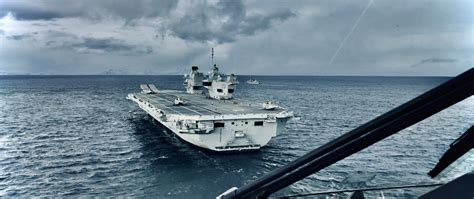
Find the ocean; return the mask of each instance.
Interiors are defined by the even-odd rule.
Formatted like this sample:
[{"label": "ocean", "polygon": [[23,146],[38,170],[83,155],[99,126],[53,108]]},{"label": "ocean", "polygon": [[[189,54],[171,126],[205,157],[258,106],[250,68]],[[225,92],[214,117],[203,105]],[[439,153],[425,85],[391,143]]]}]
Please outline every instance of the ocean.
[{"label": "ocean", "polygon": [[[318,76],[252,76],[260,81],[261,85],[246,85],[247,76],[238,76],[241,84],[237,86],[235,97],[253,101],[271,100],[295,112],[298,117],[288,123],[284,132],[259,151],[248,153],[216,154],[201,150],[184,142],[155,122],[133,103],[125,98],[128,93],[139,92],[139,83],[153,83],[160,89],[182,89],[182,76],[0,76],[0,196],[15,197],[46,196],[118,196],[168,198],[212,198],[232,187],[240,187],[308,152],[395,107],[448,80],[448,77],[340,77]],[[453,141],[474,124],[474,97],[471,97],[354,155],[349,157],[278,192],[276,196],[361,187],[424,184],[443,182],[451,178],[431,179],[427,174]],[[415,197],[431,189],[393,190],[392,196]],[[458,171],[457,176],[466,171]]]}]

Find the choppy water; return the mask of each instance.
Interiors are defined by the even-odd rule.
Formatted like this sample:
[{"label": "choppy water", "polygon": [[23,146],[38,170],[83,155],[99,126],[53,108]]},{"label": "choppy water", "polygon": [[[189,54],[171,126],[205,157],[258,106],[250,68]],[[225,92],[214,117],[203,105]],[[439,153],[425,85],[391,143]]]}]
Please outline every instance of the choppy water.
[{"label": "choppy water", "polygon": [[[146,114],[125,98],[128,92],[137,92],[139,83],[154,83],[160,88],[181,89],[182,78],[177,76],[1,76],[0,81],[0,196],[152,196],[160,198],[212,198],[233,186],[240,186],[288,162],[418,95],[443,82],[449,78],[391,77],[255,77],[263,84],[256,86],[242,84],[238,86],[237,97],[261,101],[270,99],[296,112],[301,117],[288,123],[284,133],[271,141],[268,146],[254,153],[220,155],[203,152],[178,139],[151,120]],[[474,98],[472,97],[365,150],[311,176],[278,193],[280,195],[366,186],[398,185],[431,182],[437,182],[426,175],[453,140],[474,124]],[[401,190],[395,193],[401,196],[415,196],[420,194],[419,190]],[[249,77],[240,77],[243,83]]]}]

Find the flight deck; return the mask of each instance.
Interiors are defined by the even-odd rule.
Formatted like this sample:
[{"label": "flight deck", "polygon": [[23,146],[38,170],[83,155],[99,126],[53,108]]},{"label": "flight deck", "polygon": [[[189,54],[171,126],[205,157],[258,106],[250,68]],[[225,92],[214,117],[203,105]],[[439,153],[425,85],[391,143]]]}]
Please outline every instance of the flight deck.
[{"label": "flight deck", "polygon": [[[141,100],[162,111],[167,114],[190,115],[218,115],[241,114],[254,114],[277,113],[283,111],[284,109],[277,107],[271,110],[264,109],[261,104],[252,103],[238,100],[212,100],[203,95],[197,95],[176,91],[160,91],[162,92],[151,94],[137,93],[131,94],[139,100]],[[173,102],[178,97],[184,99],[185,104],[177,107]]]}]

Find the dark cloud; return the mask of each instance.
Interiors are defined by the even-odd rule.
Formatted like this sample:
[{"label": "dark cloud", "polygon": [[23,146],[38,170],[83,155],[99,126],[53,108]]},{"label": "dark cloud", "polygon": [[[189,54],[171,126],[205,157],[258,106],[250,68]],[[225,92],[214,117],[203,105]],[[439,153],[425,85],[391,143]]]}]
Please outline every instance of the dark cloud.
[{"label": "dark cloud", "polygon": [[124,20],[126,25],[134,25],[134,20],[136,19],[157,17],[157,20],[164,22],[157,30],[163,35],[169,34],[187,41],[194,41],[203,42],[214,41],[218,43],[224,43],[233,42],[240,36],[245,36],[254,35],[258,32],[270,29],[273,23],[278,22],[282,22],[296,15],[294,12],[288,9],[281,9],[272,11],[268,11],[264,13],[248,12],[246,7],[241,0],[222,0],[215,3],[209,3],[205,1],[199,2],[185,2],[182,4],[196,4],[180,10],[185,15],[176,17],[172,12],[177,8],[178,1],[172,0],[163,0],[159,1],[149,0],[132,1],[126,0],[106,0],[98,1],[88,0],[73,2],[69,1],[51,0],[27,1],[20,0],[18,1],[8,1],[0,3],[0,16],[4,16],[10,13],[18,20],[50,20],[60,18],[79,17],[93,19],[98,19],[111,16],[120,18]]},{"label": "dark cloud", "polygon": [[112,37],[108,38],[97,38],[83,37],[81,42],[73,43],[68,46],[62,46],[65,47],[70,48],[79,52],[85,53],[106,52],[111,53],[115,52],[124,53],[130,55],[140,55],[149,54],[153,52],[153,48],[149,46],[142,46],[129,44],[124,40],[113,38]]},{"label": "dark cloud", "polygon": [[103,17],[113,16],[122,18],[128,21],[141,18],[145,18],[168,15],[170,11],[176,8],[178,1],[172,0],[162,0],[158,1],[150,0],[139,0],[135,1],[121,0],[103,0],[99,1],[91,0],[74,1],[52,0],[40,0],[34,1],[17,0],[13,1],[8,1],[0,2],[0,18],[10,13],[18,20],[50,20],[59,18],[80,17],[92,18],[95,19]]},{"label": "dark cloud", "polygon": [[58,18],[75,17],[82,15],[82,11],[78,9],[71,9],[66,5],[61,9],[62,6],[59,4],[65,4],[68,2],[46,1],[23,1],[19,0],[17,1],[8,1],[0,2],[0,17],[3,17],[10,13],[18,20],[49,20]]},{"label": "dark cloud", "polygon": [[235,41],[237,37],[243,35],[243,36],[254,35],[259,31],[263,31],[269,29],[273,22],[284,21],[291,17],[295,16],[295,13],[288,9],[277,11],[266,15],[254,13],[247,13],[245,5],[240,0],[223,0],[218,2],[214,5],[206,3],[200,6],[200,9],[192,10],[179,19],[170,24],[164,29],[170,31],[172,35],[188,41],[195,41],[202,42],[215,41],[219,43],[226,43]]},{"label": "dark cloud", "polygon": [[33,38],[33,35],[31,34],[21,34],[17,35],[10,35],[5,37],[10,40],[15,40],[19,41],[20,40],[29,39]]},{"label": "dark cloud", "polygon": [[47,41],[44,43],[50,48],[57,49],[61,49],[72,50],[77,52],[86,54],[103,53],[120,53],[126,55],[144,55],[149,54],[153,52],[153,48],[151,46],[131,44],[124,40],[111,37],[104,38],[84,37],[80,37],[68,33],[57,31],[47,31],[46,34]]},{"label": "dark cloud", "polygon": [[78,17],[92,19],[98,19],[111,17],[118,17],[124,20],[126,25],[135,25],[135,19],[150,18],[156,18],[161,24],[157,30],[163,35],[169,35],[177,37],[187,41],[194,41],[203,42],[214,41],[218,43],[224,43],[233,42],[240,36],[245,36],[254,35],[260,31],[264,31],[270,29],[273,23],[284,21],[296,15],[291,10],[283,8],[278,10],[263,12],[249,12],[241,0],[222,0],[215,3],[191,1],[182,3],[193,5],[180,10],[184,15],[173,13],[177,7],[178,1],[174,0],[162,0],[158,1],[150,0],[131,1],[127,0],[105,0],[99,1],[91,0],[77,1],[77,2],[57,0],[49,0],[27,1],[19,0],[17,1],[10,1],[0,2],[0,16],[4,16],[10,13],[18,20],[49,20],[61,18]]},{"label": "dark cloud", "polygon": [[[448,3],[443,0],[422,0],[410,3],[395,1],[374,1],[354,31],[341,48],[340,52],[331,65],[330,60],[369,1],[296,0],[292,1],[259,0],[255,1],[226,0],[142,1],[84,0],[79,1],[67,0],[0,0],[0,16],[11,12],[17,19],[4,19],[0,56],[2,70],[37,73],[45,71],[68,74],[100,73],[109,69],[121,69],[132,74],[139,74],[150,69],[155,74],[182,74],[188,70],[190,65],[208,66],[210,61],[209,49],[213,47],[216,51],[214,61],[223,66],[222,70],[239,74],[312,75],[454,75],[473,65],[473,54],[472,29],[474,21],[470,0],[455,0]],[[29,39],[25,36],[34,31],[41,32]],[[156,34],[163,36],[162,40],[154,38]],[[160,56],[146,56],[149,52]]]},{"label": "dark cloud", "polygon": [[60,24],[55,22],[48,22],[46,23],[32,23],[31,26],[42,27],[47,27],[56,26],[60,26]]},{"label": "dark cloud", "polygon": [[428,58],[430,59],[425,59],[411,66],[414,67],[419,66],[425,64],[435,64],[442,63],[440,64],[447,63],[455,63],[459,61],[457,59],[447,58]]},{"label": "dark cloud", "polygon": [[455,59],[451,59],[447,58],[449,59],[441,58],[428,58],[430,59],[426,59],[419,62],[422,63],[453,63],[458,61]]},{"label": "dark cloud", "polygon": [[121,0],[111,0],[99,1],[91,0],[91,3],[96,3],[100,7],[100,11],[102,10],[106,12],[110,13],[115,16],[119,16],[128,21],[141,18],[148,18],[164,16],[168,16],[171,11],[175,9],[178,3],[178,0],[141,0],[137,1]]},{"label": "dark cloud", "polygon": [[124,51],[128,51],[133,49],[133,46],[125,44],[126,43],[122,40],[117,39],[113,38],[83,38],[83,42],[81,43],[76,44],[72,45],[72,47],[85,48],[95,50],[102,50],[107,52]]}]

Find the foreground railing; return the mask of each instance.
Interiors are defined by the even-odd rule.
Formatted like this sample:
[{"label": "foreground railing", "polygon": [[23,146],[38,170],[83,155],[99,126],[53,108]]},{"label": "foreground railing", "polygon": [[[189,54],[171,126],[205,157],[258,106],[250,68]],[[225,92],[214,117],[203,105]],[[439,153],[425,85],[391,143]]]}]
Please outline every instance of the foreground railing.
[{"label": "foreground railing", "polygon": [[434,184],[429,184],[407,185],[402,186],[380,187],[371,187],[363,188],[351,189],[337,190],[331,191],[317,192],[301,194],[297,194],[281,196],[269,197],[272,198],[282,198],[307,197],[312,196],[327,197],[329,198],[336,195],[337,194],[347,193],[351,193],[353,195],[357,195],[358,193],[363,195],[364,192],[369,192],[380,191],[378,195],[382,198],[384,197],[384,192],[382,191],[387,191],[403,189],[413,189],[420,188],[437,187],[443,185],[442,183],[438,183]]},{"label": "foreground railing", "polygon": [[266,198],[271,194],[331,165],[392,135],[437,113],[469,97],[474,94],[474,68],[471,69],[453,78],[429,91],[382,115],[335,139],[295,160],[240,188],[233,188],[218,197],[223,198]]}]

